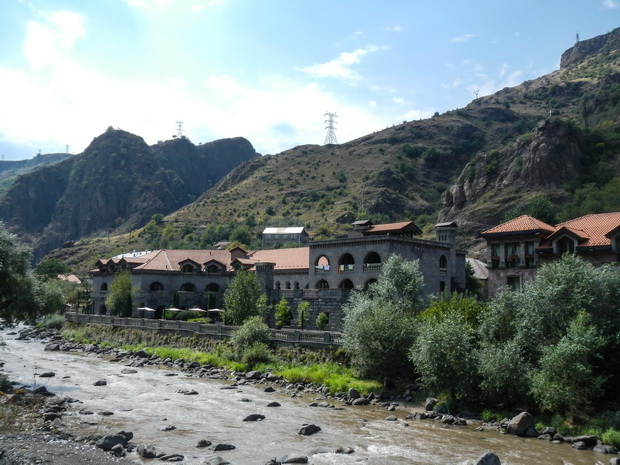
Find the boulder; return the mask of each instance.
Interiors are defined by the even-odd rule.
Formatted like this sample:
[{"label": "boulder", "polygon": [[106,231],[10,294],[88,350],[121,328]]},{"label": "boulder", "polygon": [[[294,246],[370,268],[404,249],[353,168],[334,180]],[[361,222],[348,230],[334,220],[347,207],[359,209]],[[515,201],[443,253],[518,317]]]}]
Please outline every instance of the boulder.
[{"label": "boulder", "polygon": [[126,452],[124,448],[121,444],[117,444],[111,448],[110,451],[112,454],[118,457],[125,457],[126,453]]},{"label": "boulder", "polygon": [[370,403],[370,402],[367,398],[363,397],[361,397],[352,401],[352,405],[369,405]]},{"label": "boulder", "polygon": [[339,446],[341,447],[336,448],[334,452],[334,453],[339,454],[352,454],[354,451],[354,449],[350,447],[346,446],[348,447]]},{"label": "boulder", "polygon": [[213,455],[208,457],[207,457],[205,462],[203,462],[203,464],[210,465],[230,465],[230,462],[218,455]]},{"label": "boulder", "polygon": [[397,417],[395,415],[391,415],[385,418],[386,421],[397,421]]},{"label": "boulder", "polygon": [[350,388],[347,393],[347,399],[351,401],[357,399],[361,397],[361,395],[358,390],[354,388]]},{"label": "boulder", "polygon": [[298,432],[299,435],[312,435],[322,430],[319,426],[312,424],[308,424],[303,426],[302,427]]},{"label": "boulder", "polygon": [[583,442],[586,446],[587,447],[592,447],[596,446],[598,442],[598,438],[594,435],[583,435],[579,436],[576,436],[571,438],[571,442],[575,443],[576,442]]},{"label": "boulder", "polygon": [[497,455],[493,453],[489,452],[487,452],[478,459],[475,463],[475,465],[501,465],[501,462]]},{"label": "boulder", "polygon": [[281,405],[280,403],[273,401],[275,402],[269,402],[271,403],[267,404],[267,407],[280,407]]},{"label": "boulder", "polygon": [[183,461],[185,457],[183,455],[179,454],[168,454],[170,455],[165,455],[160,457],[159,459],[160,461],[169,462],[181,462]]},{"label": "boulder", "polygon": [[261,421],[265,419],[265,416],[261,414],[251,414],[249,415],[242,420],[244,421]]},{"label": "boulder", "polygon": [[587,444],[585,442],[581,441],[575,441],[572,443],[572,447],[579,450],[584,450],[588,448]]},{"label": "boulder", "polygon": [[425,410],[428,411],[432,411],[437,403],[438,401],[438,399],[431,397],[430,397],[426,399],[425,406]]},{"label": "boulder", "polygon": [[615,447],[611,445],[598,444],[593,448],[593,452],[604,454],[617,454],[618,452],[616,448]]},{"label": "boulder", "polygon": [[202,448],[210,446],[212,443],[211,441],[205,440],[204,439],[199,441],[196,447],[198,448]]},{"label": "boulder", "polygon": [[142,457],[145,458],[155,458],[159,455],[157,449],[152,445],[149,444],[145,445],[139,445],[137,449],[138,454]]},{"label": "boulder", "polygon": [[55,376],[55,373],[53,372],[45,372],[41,374],[38,376],[41,378],[50,378]]},{"label": "boulder", "polygon": [[114,435],[110,435],[102,437],[98,442],[97,440],[96,446],[106,451],[110,451],[115,445],[120,445],[124,448],[127,444],[128,440],[124,435],[120,434],[116,434]]},{"label": "boulder", "polygon": [[309,457],[295,454],[290,454],[281,458],[280,461],[281,464],[298,463],[308,463],[308,458]]},{"label": "boulder", "polygon": [[97,380],[94,384],[94,386],[103,386],[107,385],[107,381],[104,379],[99,379],[101,380]]},{"label": "boulder", "polygon": [[261,378],[262,377],[262,373],[259,371],[250,371],[245,374],[246,379],[257,380]]},{"label": "boulder", "polygon": [[506,429],[508,434],[513,434],[519,436],[524,436],[530,429],[534,424],[534,419],[532,415],[527,412],[523,412],[518,415],[512,418],[508,423]]},{"label": "boulder", "polygon": [[232,450],[236,448],[234,445],[225,443],[220,443],[216,445],[215,444],[214,451],[217,451]]},{"label": "boulder", "polygon": [[614,457],[609,460],[609,465],[620,465],[620,457]]}]

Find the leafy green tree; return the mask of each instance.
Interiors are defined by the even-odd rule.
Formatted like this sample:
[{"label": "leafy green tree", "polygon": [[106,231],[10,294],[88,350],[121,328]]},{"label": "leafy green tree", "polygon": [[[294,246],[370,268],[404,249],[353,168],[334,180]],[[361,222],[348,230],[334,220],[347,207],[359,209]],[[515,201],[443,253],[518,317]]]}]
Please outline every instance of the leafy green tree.
[{"label": "leafy green tree", "polygon": [[591,400],[600,395],[602,391],[603,378],[594,373],[592,362],[605,343],[594,326],[590,325],[588,315],[584,312],[580,312],[572,321],[566,335],[555,345],[546,347],[540,362],[540,368],[534,375],[532,385],[532,393],[540,408],[573,416],[577,414],[583,415]]},{"label": "leafy green tree", "polygon": [[386,384],[390,382],[410,375],[412,367],[407,358],[407,353],[413,342],[416,316],[423,307],[423,278],[417,261],[409,262],[394,254],[385,262],[380,279],[372,285],[368,293],[358,292],[352,293],[349,302],[342,307],[345,315],[343,331],[344,347],[350,356],[353,366],[363,377],[381,380]]},{"label": "leafy green tree", "polygon": [[310,303],[307,301],[303,301],[299,303],[297,310],[298,324],[302,330],[307,322],[310,312]]},{"label": "leafy green tree", "polygon": [[51,279],[55,279],[60,274],[67,274],[71,272],[70,268],[59,260],[55,258],[50,258],[41,261],[35,268],[35,274],[45,281]]},{"label": "leafy green tree", "polygon": [[240,326],[249,318],[253,316],[266,317],[267,313],[266,296],[264,296],[261,286],[255,274],[249,271],[239,270],[227,288],[224,297],[225,310],[224,317],[226,324]]},{"label": "leafy green tree", "polygon": [[40,286],[39,282],[30,268],[30,250],[19,242],[16,237],[5,229],[4,224],[0,221],[0,317],[8,322],[33,320],[38,316],[46,312],[40,299]]},{"label": "leafy green tree", "polygon": [[527,210],[527,214],[542,221],[552,225],[557,222],[557,208],[546,196],[536,195],[531,198],[528,202]]},{"label": "leafy green tree", "polygon": [[275,320],[276,326],[280,327],[289,324],[292,316],[288,302],[284,297],[279,302],[275,307]]},{"label": "leafy green tree", "polygon": [[61,313],[64,311],[67,300],[64,294],[62,286],[58,280],[50,280],[40,285],[40,298],[42,303],[42,307],[45,309],[45,313]]},{"label": "leafy green tree", "polygon": [[127,269],[116,273],[112,282],[105,301],[107,307],[113,315],[118,315],[126,317],[130,317],[132,313],[134,297],[137,291],[132,287],[131,280],[131,274]]},{"label": "leafy green tree", "polygon": [[326,312],[321,312],[317,317],[315,323],[318,329],[318,330],[323,331],[325,330],[329,322],[329,317]]},{"label": "leafy green tree", "polygon": [[450,294],[442,294],[432,300],[428,308],[420,314],[420,320],[429,320],[440,321],[447,315],[453,313],[457,313],[462,316],[464,321],[470,329],[476,329],[484,313],[487,309],[487,305],[473,297],[461,294],[461,293],[454,292]]},{"label": "leafy green tree", "polygon": [[420,377],[420,383],[428,390],[435,393],[448,393],[452,399],[471,399],[476,396],[477,376],[477,362],[473,344],[474,338],[474,332],[462,313],[450,311],[445,313],[437,318],[429,318],[421,321],[417,329],[417,336],[414,341],[409,352],[409,357]]}]

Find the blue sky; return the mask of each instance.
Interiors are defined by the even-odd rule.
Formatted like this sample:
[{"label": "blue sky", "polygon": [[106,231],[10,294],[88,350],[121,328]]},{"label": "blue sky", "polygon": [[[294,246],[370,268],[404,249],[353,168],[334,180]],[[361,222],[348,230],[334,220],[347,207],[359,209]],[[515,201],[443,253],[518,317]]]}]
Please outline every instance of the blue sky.
[{"label": "blue sky", "polygon": [[611,31],[620,24],[620,0],[471,0],[467,1],[409,0],[146,0],[1,0],[0,27],[0,154],[5,160],[31,158],[38,153],[81,152],[110,125],[140,135],[150,144],[171,138],[177,131],[177,121],[183,121],[183,134],[196,144],[226,137],[245,136],[261,154],[274,154],[301,144],[322,144],[326,136],[325,111],[337,112],[336,135],[340,143],[401,123],[466,106],[478,90],[480,97],[558,69],[561,54],[574,44],[578,32],[582,41]]}]

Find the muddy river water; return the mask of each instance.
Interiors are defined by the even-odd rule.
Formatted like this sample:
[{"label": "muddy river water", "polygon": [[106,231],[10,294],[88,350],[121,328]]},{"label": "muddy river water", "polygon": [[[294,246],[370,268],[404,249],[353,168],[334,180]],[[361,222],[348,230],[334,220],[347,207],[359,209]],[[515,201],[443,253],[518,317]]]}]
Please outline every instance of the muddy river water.
[{"label": "muddy river water", "polygon": [[[3,371],[11,380],[28,385],[44,385],[52,392],[82,401],[63,420],[95,425],[98,434],[111,434],[124,430],[134,432],[133,444],[152,444],[166,454],[183,454],[185,464],[201,464],[212,451],[195,447],[199,440],[232,444],[236,449],[217,453],[233,464],[263,464],[273,457],[279,458],[292,453],[306,455],[312,464],[362,464],[380,465],[403,464],[465,464],[490,451],[496,453],[505,465],[571,464],[576,465],[608,464],[609,456],[572,449],[569,444],[553,445],[546,441],[477,431],[472,427],[444,427],[432,420],[403,420],[410,411],[400,405],[394,413],[377,406],[357,406],[340,409],[309,407],[315,396],[295,397],[283,391],[267,393],[261,385],[242,386],[236,389],[223,389],[232,382],[192,378],[184,373],[151,366],[136,369],[138,373],[122,374],[124,366],[96,356],[80,353],[46,352],[41,341],[20,341],[5,332],[6,347],[0,351],[0,358],[5,363]],[[322,431],[310,436],[301,436],[297,432],[304,423],[319,425]],[[251,414],[263,414],[265,420],[245,423],[244,418]],[[347,455],[333,453],[334,449],[341,446],[353,448],[355,452]],[[45,378],[37,376],[47,372],[55,372],[55,377]],[[197,395],[184,395],[178,391],[196,390]],[[95,381],[103,379],[108,383],[103,386],[94,386]],[[397,421],[385,421],[390,414],[397,415]],[[273,401],[280,403],[281,407],[267,407]],[[164,463],[154,460],[142,459],[143,463]],[[135,452],[129,458],[140,460]],[[80,412],[94,412],[87,415]]]}]

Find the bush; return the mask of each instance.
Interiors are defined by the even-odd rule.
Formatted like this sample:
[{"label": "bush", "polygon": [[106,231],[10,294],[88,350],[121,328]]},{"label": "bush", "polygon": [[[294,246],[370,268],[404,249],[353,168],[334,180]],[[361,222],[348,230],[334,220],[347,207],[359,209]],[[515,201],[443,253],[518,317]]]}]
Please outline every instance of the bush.
[{"label": "bush", "polygon": [[0,374],[0,392],[4,393],[8,393],[12,391],[12,385],[10,381],[6,375],[2,374]]},{"label": "bush", "polygon": [[315,322],[318,329],[318,330],[323,331],[326,329],[327,325],[329,322],[329,318],[328,316],[325,312],[321,312],[317,317]]},{"label": "bush", "polygon": [[616,449],[620,449],[620,431],[613,428],[610,428],[602,434],[601,441],[605,444],[613,445]]},{"label": "bush", "polygon": [[251,369],[258,365],[262,363],[268,363],[272,362],[274,358],[272,353],[267,344],[260,342],[256,342],[250,347],[243,351],[241,362]]},{"label": "bush", "polygon": [[50,314],[45,316],[38,322],[37,326],[40,328],[61,330],[65,322],[65,317],[61,315],[57,314]]},{"label": "bush", "polygon": [[255,344],[260,343],[268,346],[271,338],[271,334],[268,326],[263,322],[262,318],[258,316],[254,316],[245,321],[245,323],[232,333],[230,341],[237,358],[241,358],[244,352]]}]

